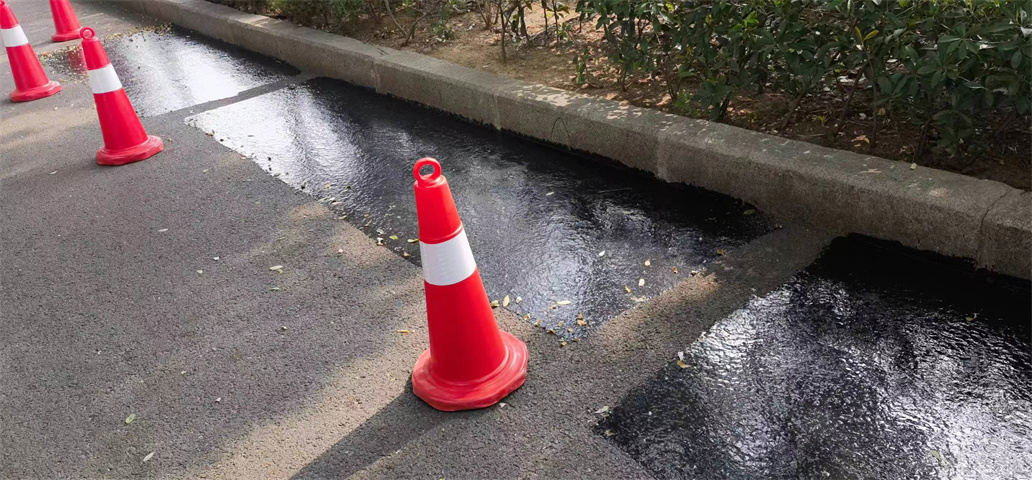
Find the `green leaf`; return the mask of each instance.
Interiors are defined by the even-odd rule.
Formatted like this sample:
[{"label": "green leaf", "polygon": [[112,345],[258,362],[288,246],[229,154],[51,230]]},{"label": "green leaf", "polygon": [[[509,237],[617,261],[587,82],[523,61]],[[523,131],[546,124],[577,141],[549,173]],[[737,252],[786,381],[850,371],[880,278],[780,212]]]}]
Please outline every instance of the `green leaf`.
[{"label": "green leaf", "polygon": [[136,413],[132,413],[128,415],[128,416],[124,421],[125,424],[128,425],[132,423],[136,418]]},{"label": "green leaf", "polygon": [[1013,69],[1018,69],[1020,66],[1022,58],[1022,54],[1020,50],[1017,50],[1011,58],[1010,63]]},{"label": "green leaf", "polygon": [[934,65],[925,65],[920,67],[919,67],[917,71],[917,74],[922,75],[926,75],[936,71],[938,67]]}]

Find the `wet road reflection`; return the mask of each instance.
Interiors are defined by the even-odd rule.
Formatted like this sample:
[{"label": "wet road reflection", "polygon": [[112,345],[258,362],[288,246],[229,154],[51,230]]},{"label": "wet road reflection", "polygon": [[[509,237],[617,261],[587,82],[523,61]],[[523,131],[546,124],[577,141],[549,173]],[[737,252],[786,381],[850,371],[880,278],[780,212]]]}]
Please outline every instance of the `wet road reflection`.
[{"label": "wet road reflection", "polygon": [[332,80],[319,79],[193,116],[187,122],[213,135],[216,140],[256,160],[262,167],[294,186],[318,196],[387,247],[416,261],[418,245],[406,241],[417,237],[410,168],[419,157],[430,156],[440,159],[453,191],[489,294],[502,302],[509,295],[511,309],[563,337],[574,338],[641,301],[658,294],[714,258],[773,228],[761,214],[733,199],[640,176],[624,168],[611,167],[467,123],[451,117]]},{"label": "wet road reflection", "polygon": [[661,478],[723,479],[814,478],[849,479],[955,478],[960,479],[1032,479],[1032,360],[1030,332],[1030,284],[997,277],[982,279],[942,266],[942,257],[924,261],[927,255],[856,237],[837,240],[817,263],[783,288],[759,299],[717,324],[684,352],[685,369],[674,363],[631,394],[596,428]]},{"label": "wet road reflection", "polygon": [[[247,90],[297,74],[297,69],[283,63],[185,30],[173,29],[162,31],[145,31],[104,40],[104,46],[134,107],[141,116],[153,116],[211,101],[230,97]],[[73,49],[54,53],[42,60],[56,79],[86,82],[86,70],[81,48],[77,46]]]}]

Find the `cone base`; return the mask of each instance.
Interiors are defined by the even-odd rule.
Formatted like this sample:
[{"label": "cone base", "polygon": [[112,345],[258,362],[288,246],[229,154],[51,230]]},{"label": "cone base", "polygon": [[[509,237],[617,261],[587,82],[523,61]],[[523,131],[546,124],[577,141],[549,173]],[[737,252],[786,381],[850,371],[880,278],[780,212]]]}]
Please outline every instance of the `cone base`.
[{"label": "cone base", "polygon": [[164,147],[162,140],[158,136],[149,135],[146,141],[137,145],[123,150],[111,151],[104,147],[98,150],[97,155],[97,164],[105,166],[118,166],[143,160],[151,157],[162,151]]},{"label": "cone base", "polygon": [[71,30],[71,31],[60,33],[56,33],[51,36],[51,39],[53,43],[65,42],[81,38],[79,30]]},{"label": "cone base", "polygon": [[57,81],[51,81],[43,85],[29,89],[23,90],[17,90],[11,93],[10,97],[13,102],[26,102],[50,96],[55,94],[61,91],[62,87]]},{"label": "cone base", "polygon": [[493,405],[523,385],[526,378],[528,359],[528,350],[524,343],[507,332],[499,332],[506,350],[506,359],[498,369],[487,377],[475,383],[452,383],[435,377],[430,368],[430,349],[425,350],[415,364],[412,376],[413,391],[417,396],[436,409],[444,411],[454,411],[484,408]]}]

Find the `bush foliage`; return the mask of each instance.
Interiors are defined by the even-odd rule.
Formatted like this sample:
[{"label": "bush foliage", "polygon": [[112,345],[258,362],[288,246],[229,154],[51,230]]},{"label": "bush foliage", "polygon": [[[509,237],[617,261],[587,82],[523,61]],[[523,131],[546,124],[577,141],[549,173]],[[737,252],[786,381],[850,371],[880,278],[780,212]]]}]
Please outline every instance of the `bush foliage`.
[{"label": "bush foliage", "polygon": [[985,146],[978,139],[993,117],[1012,122],[1029,116],[1032,62],[1032,25],[1029,17],[1032,1],[986,0],[579,0],[576,9],[583,20],[592,20],[604,33],[611,61],[620,66],[622,79],[631,74],[650,74],[666,78],[672,95],[685,108],[700,108],[713,119],[721,119],[736,95],[771,89],[791,97],[793,111],[804,97],[820,92],[839,92],[843,107],[838,123],[862,89],[876,124],[878,113],[899,112],[922,127],[922,134],[931,138],[933,147],[948,154],[977,153]]}]

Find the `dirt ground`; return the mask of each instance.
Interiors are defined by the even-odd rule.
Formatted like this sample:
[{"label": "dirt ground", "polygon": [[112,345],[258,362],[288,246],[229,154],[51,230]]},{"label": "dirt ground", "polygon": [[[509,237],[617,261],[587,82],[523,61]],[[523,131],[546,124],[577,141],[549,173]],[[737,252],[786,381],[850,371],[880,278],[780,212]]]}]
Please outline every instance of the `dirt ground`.
[{"label": "dirt ground", "polygon": [[[454,15],[445,22],[447,33],[432,28],[430,18],[422,20],[408,45],[403,45],[406,34],[389,17],[367,18],[333,30],[364,41],[394,48],[414,51],[473,68],[528,81],[682,115],[705,118],[705,113],[686,111],[672,101],[667,84],[662,78],[634,77],[627,80],[626,90],[620,87],[617,68],[605,57],[601,33],[588,22],[581,24],[572,13],[559,22],[568,21],[572,34],[561,42],[556,41],[552,18],[547,19],[550,26],[548,36],[541,35],[546,21],[539,8],[526,12],[528,40],[516,45],[507,42],[506,59],[502,61],[499,25],[485,30],[482,16],[475,12]],[[858,100],[844,117],[842,129],[835,126],[841,111],[841,96],[832,91],[806,99],[781,129],[791,101],[782,94],[746,92],[733,100],[725,122],[740,127],[818,144],[999,181],[1026,190],[1032,188],[1032,125],[1017,121],[1002,129],[985,133],[994,137],[992,153],[978,158],[937,156],[928,145],[918,157],[921,128],[909,122],[895,120],[891,112],[866,110]],[[575,83],[575,57],[588,53],[585,85]],[[406,30],[412,19],[398,16],[398,20]],[[1000,118],[996,125],[1007,125],[1006,119]]]}]

